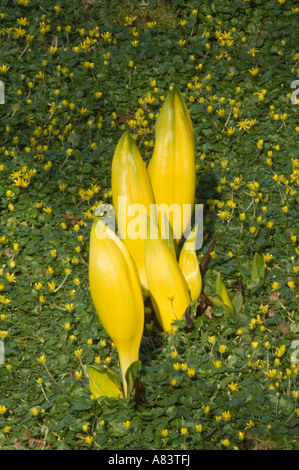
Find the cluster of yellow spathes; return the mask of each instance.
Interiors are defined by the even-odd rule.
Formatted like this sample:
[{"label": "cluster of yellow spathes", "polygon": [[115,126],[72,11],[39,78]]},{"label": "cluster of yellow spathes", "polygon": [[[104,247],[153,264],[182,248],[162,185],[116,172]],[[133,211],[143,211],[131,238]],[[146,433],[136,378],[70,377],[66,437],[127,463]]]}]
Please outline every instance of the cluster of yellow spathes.
[{"label": "cluster of yellow spathes", "polygon": [[[144,309],[143,296],[150,296],[158,321],[164,331],[169,331],[173,321],[181,319],[190,302],[199,298],[202,285],[201,274],[195,250],[196,226],[185,242],[178,260],[176,256],[176,248],[190,220],[185,217],[178,223],[169,217],[169,208],[174,204],[179,205],[183,213],[183,205],[190,204],[192,214],[194,208],[196,179],[195,160],[195,149],[193,128],[187,107],[179,90],[175,86],[166,99],[156,122],[154,151],[148,170],[133,139],[128,132],[124,133],[116,147],[112,163],[112,195],[118,229],[119,237],[102,223],[100,219],[95,219],[91,232],[89,270],[91,296],[96,310],[104,328],[116,345],[119,355],[125,397],[127,396],[126,371],[134,361],[138,361],[140,344],[144,325]],[[167,238],[161,236],[168,228],[169,234]],[[125,201],[125,205],[119,211],[121,201]],[[136,210],[139,215],[136,219]]]}]

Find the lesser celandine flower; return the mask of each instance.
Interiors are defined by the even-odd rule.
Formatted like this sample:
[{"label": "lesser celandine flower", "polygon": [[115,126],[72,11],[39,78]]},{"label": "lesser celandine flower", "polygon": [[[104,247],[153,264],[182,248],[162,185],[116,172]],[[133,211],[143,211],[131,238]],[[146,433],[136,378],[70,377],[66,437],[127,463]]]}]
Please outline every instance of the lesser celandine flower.
[{"label": "lesser celandine flower", "polygon": [[236,383],[232,382],[231,383],[227,385],[230,389],[232,391],[237,391],[238,389],[238,385]]},{"label": "lesser celandine flower", "polygon": [[42,354],[44,355],[40,356],[37,360],[39,361],[37,362],[44,363],[46,362],[46,355]]},{"label": "lesser celandine flower", "polygon": [[229,447],[230,443],[229,439],[223,439],[222,441],[221,439],[221,444],[225,447]]}]

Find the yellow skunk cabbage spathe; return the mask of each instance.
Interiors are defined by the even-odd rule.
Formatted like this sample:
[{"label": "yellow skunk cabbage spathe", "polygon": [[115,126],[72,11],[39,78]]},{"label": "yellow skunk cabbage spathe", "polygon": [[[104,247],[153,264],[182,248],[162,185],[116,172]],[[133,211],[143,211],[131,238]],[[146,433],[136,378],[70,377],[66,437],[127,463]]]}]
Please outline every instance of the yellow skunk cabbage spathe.
[{"label": "yellow skunk cabbage spathe", "polygon": [[198,225],[196,225],[192,231],[191,231],[182,248],[179,259],[179,264],[186,279],[190,294],[191,300],[198,300],[201,293],[202,287],[202,280],[200,268],[195,249],[197,230],[198,232]]},{"label": "yellow skunk cabbage spathe", "polygon": [[135,143],[127,130],[123,135],[119,141],[113,157],[111,182],[112,186],[112,195],[119,235],[134,260],[140,277],[140,281],[145,293],[148,294],[148,285],[146,277],[144,261],[144,240],[146,237],[146,216],[150,217],[156,222],[155,203],[154,196],[149,176],[145,164]]},{"label": "yellow skunk cabbage spathe", "polygon": [[139,351],[144,325],[144,306],[140,282],[136,267],[127,249],[115,233],[102,223],[97,217],[92,225],[90,239],[89,272],[90,292],[94,306],[103,327],[115,344],[118,351],[122,376],[125,398],[127,394],[127,384],[125,378],[126,371],[132,363],[139,360]]},{"label": "yellow skunk cabbage spathe", "polygon": [[[159,227],[163,221],[163,214],[167,211],[171,211],[172,205],[176,205],[173,212],[178,216],[174,216],[171,212],[169,218],[173,231],[173,235],[177,242],[181,239],[182,235],[190,222],[195,203],[196,176],[195,157],[195,144],[193,128],[189,113],[182,95],[178,89],[174,87],[167,97],[163,105],[156,123],[155,130],[155,144],[153,154],[148,167],[150,177],[159,214]],[[162,205],[167,205],[164,209]],[[183,218],[183,209],[185,215]],[[184,210],[184,205],[187,205]]]},{"label": "yellow skunk cabbage spathe", "polygon": [[158,229],[156,225],[148,221],[148,234],[145,243],[145,266],[152,303],[158,320],[161,326],[164,331],[170,331],[172,321],[181,319],[186,309],[190,303],[190,298],[187,283],[176,259],[171,249],[163,239],[161,239]]}]

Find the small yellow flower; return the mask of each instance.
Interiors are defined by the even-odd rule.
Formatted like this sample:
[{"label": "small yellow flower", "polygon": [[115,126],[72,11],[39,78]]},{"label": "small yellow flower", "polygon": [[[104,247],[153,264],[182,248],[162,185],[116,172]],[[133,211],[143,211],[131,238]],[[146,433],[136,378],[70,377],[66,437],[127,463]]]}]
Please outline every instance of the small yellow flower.
[{"label": "small yellow flower", "polygon": [[131,425],[131,421],[127,420],[128,421],[123,421],[123,424],[126,429],[129,429]]},{"label": "small yellow flower", "polygon": [[163,429],[161,432],[161,434],[163,437],[167,437],[168,435],[168,430],[167,429]]},{"label": "small yellow flower", "polygon": [[230,421],[231,419],[231,413],[229,411],[226,411],[222,412],[223,419],[226,421]]},{"label": "small yellow flower", "polygon": [[84,349],[76,349],[74,353],[76,357],[81,357],[83,350]]},{"label": "small yellow flower", "polygon": [[186,436],[188,433],[188,429],[184,427],[180,429],[180,432],[182,436]]},{"label": "small yellow flower", "polygon": [[208,339],[209,343],[213,345],[215,343],[216,339],[216,337],[214,336],[209,336]]},{"label": "small yellow flower", "polygon": [[3,72],[1,73],[6,74],[9,70],[10,68],[11,67],[5,64],[3,65],[1,65],[0,68],[0,72]]},{"label": "small yellow flower", "polygon": [[229,447],[230,443],[229,439],[223,439],[225,440],[221,440],[221,444],[225,447]]},{"label": "small yellow flower", "polygon": [[189,377],[193,377],[195,374],[195,369],[193,368],[188,368],[187,371],[187,373]]},{"label": "small yellow flower", "polygon": [[227,385],[230,389],[232,391],[237,391],[238,389],[238,385],[236,383],[232,382],[231,383]]},{"label": "small yellow flower", "polygon": [[72,304],[65,304],[65,307],[68,312],[72,312],[74,307],[74,305]]},{"label": "small yellow flower", "polygon": [[251,420],[247,423],[246,422],[246,426],[245,429],[249,429],[255,426],[254,422]]},{"label": "small yellow flower", "polygon": [[6,279],[9,281],[7,282],[16,282],[15,275],[14,273],[9,273],[7,271],[6,275]]},{"label": "small yellow flower", "polygon": [[55,291],[55,289],[56,285],[54,281],[48,283],[49,288],[51,291]]},{"label": "small yellow flower", "polygon": [[282,357],[285,352],[286,348],[286,347],[283,343],[283,346],[282,344],[278,350],[277,349],[276,356],[278,357]]},{"label": "small yellow flower", "polygon": [[225,352],[227,348],[227,346],[225,345],[219,345],[218,351],[222,354],[225,353]]},{"label": "small yellow flower", "polygon": [[91,445],[93,441],[93,437],[91,436],[86,436],[85,438],[85,442],[89,445]]},{"label": "small yellow flower", "polygon": [[259,70],[256,66],[254,69],[253,67],[250,71],[249,69],[249,73],[253,76],[257,75],[259,71]]},{"label": "small yellow flower", "polygon": [[6,413],[7,409],[5,405],[0,405],[0,414],[4,415]]},{"label": "small yellow flower", "polygon": [[46,357],[44,354],[37,359],[39,361],[37,362],[44,363],[46,362]]}]

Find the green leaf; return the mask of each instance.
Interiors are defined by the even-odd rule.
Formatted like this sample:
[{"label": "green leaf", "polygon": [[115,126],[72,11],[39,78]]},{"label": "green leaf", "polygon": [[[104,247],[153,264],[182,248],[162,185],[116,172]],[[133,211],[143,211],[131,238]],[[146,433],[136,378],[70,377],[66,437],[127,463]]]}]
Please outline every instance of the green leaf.
[{"label": "green leaf", "polygon": [[139,361],[134,361],[129,367],[126,372],[125,377],[128,387],[128,397],[132,393],[134,385],[134,382],[135,378],[139,376],[141,369],[141,362]]},{"label": "green leaf", "polygon": [[249,289],[253,292],[254,292],[260,287],[264,284],[264,278],[259,277],[255,277],[257,278],[251,279],[249,280],[247,284],[248,289]]},{"label": "green leaf", "polygon": [[252,266],[251,277],[252,280],[259,278],[264,279],[265,277],[265,265],[263,257],[260,253],[256,252],[254,258]]},{"label": "green leaf", "polygon": [[220,296],[224,304],[228,307],[232,314],[233,315],[235,315],[235,312],[234,307],[229,294],[220,274],[219,270],[217,273],[215,285],[215,289],[216,295]]},{"label": "green leaf", "polygon": [[89,382],[91,391],[93,395],[97,398],[103,396],[114,398],[123,398],[123,394],[122,390],[121,383],[116,374],[111,371],[111,370],[93,366],[88,366],[87,370],[89,377]]},{"label": "green leaf", "polygon": [[234,316],[235,314],[235,313],[229,306],[225,304],[219,295],[215,295],[205,294],[205,296],[211,304],[215,307],[221,307],[223,311],[225,314],[229,314],[230,316]]},{"label": "green leaf", "polygon": [[241,311],[243,304],[243,300],[244,302],[243,296],[241,290],[237,290],[239,291],[236,291],[232,299],[232,303],[234,307],[235,311],[236,315],[237,314]]}]

